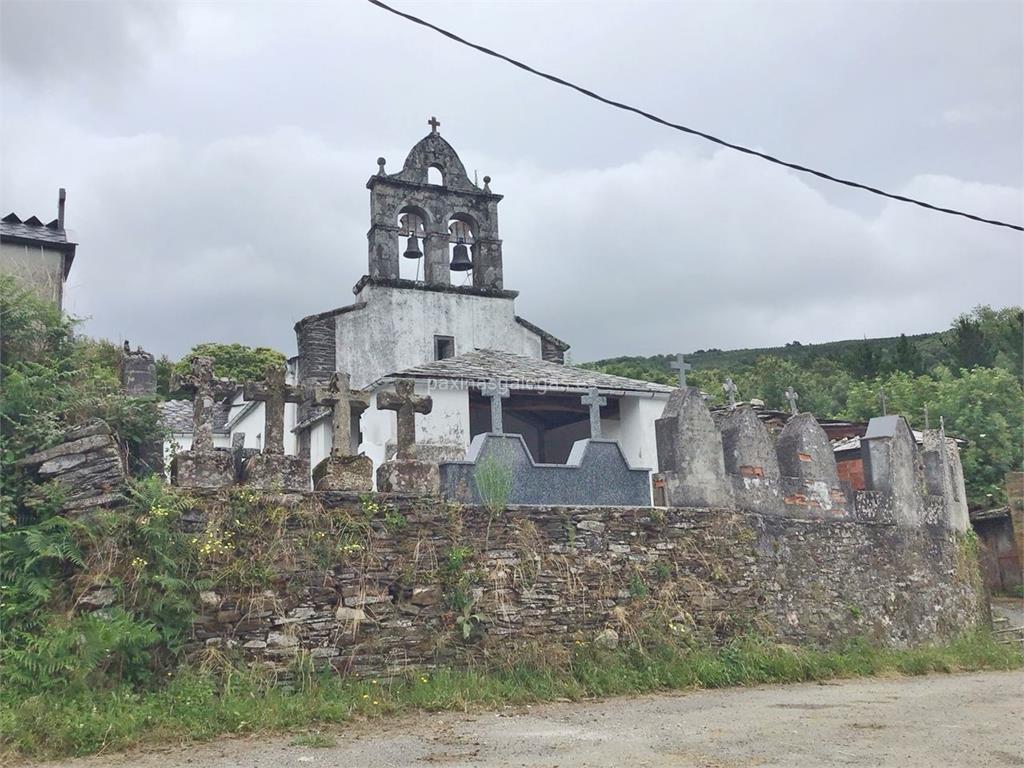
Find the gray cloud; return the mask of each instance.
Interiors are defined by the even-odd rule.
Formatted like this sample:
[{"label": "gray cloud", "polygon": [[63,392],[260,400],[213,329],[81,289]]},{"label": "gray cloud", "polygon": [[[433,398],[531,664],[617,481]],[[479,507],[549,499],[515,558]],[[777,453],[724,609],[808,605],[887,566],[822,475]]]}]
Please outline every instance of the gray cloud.
[{"label": "gray cloud", "polygon": [[[614,113],[452,47],[357,3],[321,5],[186,5],[140,21],[131,8],[106,6],[88,21],[106,44],[77,63],[86,79],[131,69],[106,105],[71,96],[28,51],[5,51],[4,85],[17,81],[3,112],[2,207],[47,216],[58,185],[69,187],[68,221],[81,243],[69,290],[72,311],[91,316],[86,330],[178,356],[201,340],[237,341],[294,350],[293,321],[352,300],[351,287],[365,269],[368,196],[364,185],[381,153],[395,169],[435,112],[468,169],[490,174],[505,200],[500,207],[508,286],[521,291],[518,312],[574,344],[575,359],[709,347],[747,346],[933,330],[975,304],[1021,302],[1021,236],[847,193]],[[1018,6],[817,7],[807,13],[729,6],[528,6],[416,6],[419,12],[609,91],[770,149],[983,215],[1021,220],[1021,45]],[[960,45],[957,64],[982,84],[972,90],[939,59],[917,72],[916,61],[951,43]],[[3,4],[4,35],[33,39],[33,28]],[[963,104],[992,117],[981,123],[948,119]],[[896,61],[913,61],[914,91],[907,92]],[[552,29],[573,23],[576,34],[556,47]]]}]

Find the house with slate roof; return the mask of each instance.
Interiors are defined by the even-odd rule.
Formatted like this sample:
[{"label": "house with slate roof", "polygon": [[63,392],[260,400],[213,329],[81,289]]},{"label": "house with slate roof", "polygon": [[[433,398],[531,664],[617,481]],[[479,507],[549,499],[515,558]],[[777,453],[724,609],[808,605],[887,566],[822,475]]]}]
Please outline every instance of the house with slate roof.
[{"label": "house with slate roof", "polygon": [[32,289],[43,298],[51,301],[59,307],[63,307],[64,287],[74,259],[77,245],[69,239],[64,223],[66,192],[61,187],[58,197],[58,216],[45,225],[36,215],[23,220],[13,212],[0,219],[0,273],[13,276],[21,284]]}]

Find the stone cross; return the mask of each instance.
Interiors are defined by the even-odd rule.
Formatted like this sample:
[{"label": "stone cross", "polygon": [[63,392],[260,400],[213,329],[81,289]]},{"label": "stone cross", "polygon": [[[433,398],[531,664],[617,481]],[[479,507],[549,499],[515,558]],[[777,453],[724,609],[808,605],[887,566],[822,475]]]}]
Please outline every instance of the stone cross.
[{"label": "stone cross", "polygon": [[412,379],[401,379],[395,383],[395,392],[381,392],[377,397],[377,409],[382,410],[391,410],[396,412],[397,424],[397,460],[405,461],[414,459],[416,438],[415,425],[415,414],[429,414],[432,409],[432,398],[415,396],[415,385]]},{"label": "stone cross", "polygon": [[441,123],[436,119],[433,115],[428,122],[431,127],[431,134],[437,134],[439,130],[437,130]]},{"label": "stone cross", "polygon": [[789,403],[791,414],[794,416],[798,415],[798,411],[796,403],[799,398],[799,396],[792,386],[789,386],[786,391],[786,398]]},{"label": "stone cross", "polygon": [[727,377],[723,386],[723,388],[728,397],[730,410],[734,410],[736,407],[736,399],[737,387],[731,377]]},{"label": "stone cross", "polygon": [[927,403],[923,405],[924,424],[926,430],[930,429],[929,411]]},{"label": "stone cross", "polygon": [[591,387],[588,391],[587,395],[581,396],[581,403],[589,406],[590,430],[592,439],[601,439],[602,434],[601,425],[600,407],[607,404],[607,399],[599,395],[597,387]]},{"label": "stone cross", "polygon": [[498,379],[493,379],[482,384],[481,389],[482,394],[490,399],[491,421],[491,433],[503,434],[503,420],[501,400],[510,396],[510,389]]},{"label": "stone cross", "polygon": [[685,362],[684,356],[682,353],[678,353],[675,361],[670,363],[670,368],[679,371],[679,385],[681,389],[687,387],[686,372],[692,369],[692,365]]},{"label": "stone cross", "polygon": [[350,375],[344,372],[335,372],[327,386],[317,385],[314,390],[313,400],[316,405],[329,406],[332,410],[332,440],[331,457],[337,459],[348,457],[351,447],[351,416],[353,408],[365,409],[369,404],[369,393],[350,389]]},{"label": "stone cross", "polygon": [[879,399],[883,417],[884,416],[887,415],[887,398],[884,390],[879,391]]},{"label": "stone cross", "polygon": [[172,389],[181,389],[193,392],[193,438],[190,450],[196,453],[209,453],[214,450],[213,435],[213,409],[215,396],[223,393],[227,386],[234,386],[231,382],[215,379],[213,370],[214,362],[213,357],[197,356],[192,359],[189,373],[180,377],[176,375],[172,377]]},{"label": "stone cross", "polygon": [[264,402],[265,422],[262,450],[264,454],[284,455],[284,412],[286,403],[297,403],[303,401],[304,393],[301,388],[286,383],[284,366],[271,364],[266,367],[264,383],[259,384],[247,381],[244,386],[244,397],[247,401]]}]

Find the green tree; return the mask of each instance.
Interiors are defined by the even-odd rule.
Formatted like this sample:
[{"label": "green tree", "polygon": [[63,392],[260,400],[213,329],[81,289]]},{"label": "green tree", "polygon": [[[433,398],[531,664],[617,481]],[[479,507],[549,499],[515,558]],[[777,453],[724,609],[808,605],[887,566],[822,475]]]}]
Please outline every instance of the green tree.
[{"label": "green tree", "polygon": [[285,365],[286,359],[283,354],[273,349],[265,347],[250,347],[236,343],[226,344],[209,342],[196,345],[173,368],[174,372],[183,375],[187,373],[193,358],[199,356],[207,356],[214,359],[214,375],[239,382],[263,380],[268,365]]},{"label": "green tree", "polygon": [[922,356],[917,347],[905,334],[901,334],[893,350],[891,366],[893,370],[916,374],[922,373],[924,369]]},{"label": "green tree", "polygon": [[995,356],[984,331],[982,322],[976,310],[974,313],[960,315],[954,322],[947,341],[947,346],[954,365],[957,369],[970,369],[976,366],[990,366],[994,361]]}]

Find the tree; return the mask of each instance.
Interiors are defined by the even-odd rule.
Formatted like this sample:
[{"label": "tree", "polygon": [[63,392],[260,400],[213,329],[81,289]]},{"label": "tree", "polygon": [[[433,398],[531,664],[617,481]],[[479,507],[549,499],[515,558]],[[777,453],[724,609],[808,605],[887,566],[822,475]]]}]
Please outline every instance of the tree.
[{"label": "tree", "polygon": [[976,309],[974,313],[961,315],[954,321],[947,344],[954,366],[959,369],[970,369],[976,366],[991,366],[995,357],[984,332],[982,322]]},{"label": "tree", "polygon": [[282,353],[267,347],[250,347],[235,343],[231,344],[213,343],[197,344],[184,358],[174,365],[174,372],[184,376],[189,370],[192,359],[198,356],[208,356],[214,359],[214,372],[216,376],[233,380],[238,382],[253,381],[260,381],[264,378],[267,365],[278,365],[283,366],[287,360]]},{"label": "tree", "polygon": [[854,349],[849,357],[847,367],[853,377],[857,379],[870,379],[878,375],[880,371],[881,357],[871,342],[864,338]]},{"label": "tree", "polygon": [[901,334],[895,346],[892,356],[892,370],[914,374],[918,374],[924,371],[922,356],[916,345],[908,339],[905,334]]}]

